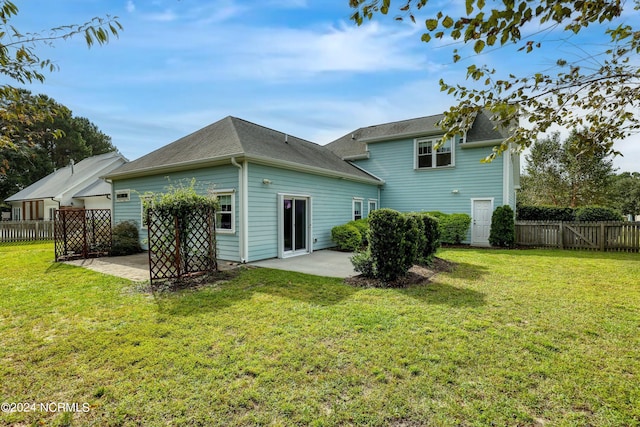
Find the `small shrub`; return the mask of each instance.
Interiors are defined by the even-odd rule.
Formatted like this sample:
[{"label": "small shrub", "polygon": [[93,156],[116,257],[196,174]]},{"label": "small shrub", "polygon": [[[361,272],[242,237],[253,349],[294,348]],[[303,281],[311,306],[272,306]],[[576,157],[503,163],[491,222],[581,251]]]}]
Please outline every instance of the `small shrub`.
[{"label": "small shrub", "polygon": [[426,239],[424,231],[424,226],[420,214],[412,213],[403,214],[404,225],[403,248],[403,256],[404,266],[407,271],[420,259],[426,244]]},{"label": "small shrub", "polygon": [[355,226],[350,224],[344,224],[333,227],[331,231],[331,237],[341,251],[349,251],[349,252],[358,250],[361,246],[362,238],[361,234]]},{"label": "small shrub", "polygon": [[428,265],[430,264],[435,256],[436,252],[440,245],[440,238],[439,221],[433,216],[429,214],[422,214],[421,219],[423,223],[425,239],[425,244],[422,252],[419,256],[418,260],[421,264]]},{"label": "small shrub", "polygon": [[142,249],[140,245],[138,227],[136,223],[132,221],[124,221],[115,225],[112,230],[112,245],[110,253],[111,256],[120,256],[129,255],[142,252]]},{"label": "small shrub", "polygon": [[376,270],[376,277],[385,283],[389,283],[406,274],[407,270],[406,266],[404,241],[405,223],[403,215],[392,209],[383,208],[373,211],[369,217],[370,232],[369,239],[369,247],[373,264]]},{"label": "small shrub", "polygon": [[514,211],[508,204],[495,209],[492,215],[491,228],[490,230],[489,241],[492,246],[507,247],[513,247],[515,243],[515,230]]},{"label": "small shrub", "polygon": [[575,219],[578,221],[623,221],[624,219],[620,213],[613,209],[608,207],[594,206],[587,206],[575,209]]},{"label": "small shrub", "polygon": [[347,223],[348,224],[353,226],[358,229],[361,235],[361,247],[367,247],[368,243],[369,223],[367,218],[362,218],[364,219],[353,220]]},{"label": "small shrub", "polygon": [[374,278],[376,275],[376,270],[369,249],[362,252],[358,252],[351,257],[351,262],[354,268],[354,270],[360,273],[364,276],[370,278]]},{"label": "small shrub", "polygon": [[443,216],[439,219],[440,231],[440,238],[443,243],[454,244],[459,244],[466,238],[471,222],[471,218],[468,214],[460,213],[456,213]]}]

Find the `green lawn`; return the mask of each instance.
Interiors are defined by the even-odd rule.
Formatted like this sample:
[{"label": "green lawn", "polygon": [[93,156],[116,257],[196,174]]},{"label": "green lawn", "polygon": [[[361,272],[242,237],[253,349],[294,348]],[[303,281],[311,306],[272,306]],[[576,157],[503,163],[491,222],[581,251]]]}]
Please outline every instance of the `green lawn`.
[{"label": "green lawn", "polygon": [[248,269],[229,282],[196,290],[152,296],[129,281],[53,262],[53,244],[0,246],[0,402],[78,403],[78,412],[48,411],[0,413],[0,425],[396,425],[625,426],[640,425],[640,254],[628,254],[532,250],[520,251],[453,249],[439,251],[441,257],[460,264],[454,272],[439,274],[430,285],[405,289],[355,289],[338,280],[265,269]]}]

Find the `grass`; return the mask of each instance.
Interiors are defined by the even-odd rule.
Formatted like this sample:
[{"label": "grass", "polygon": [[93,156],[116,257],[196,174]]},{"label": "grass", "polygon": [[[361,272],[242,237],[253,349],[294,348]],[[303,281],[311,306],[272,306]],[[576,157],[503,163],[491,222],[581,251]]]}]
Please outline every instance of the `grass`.
[{"label": "grass", "polygon": [[52,263],[52,244],[0,246],[0,402],[59,402],[89,404],[87,412],[0,412],[1,425],[319,425],[475,426],[494,425],[612,426],[640,424],[640,255],[560,251],[442,250],[438,255],[459,264],[455,272],[439,274],[428,286],[389,290],[351,288],[339,280],[266,269],[248,269],[227,283],[172,294],[152,295],[141,292],[131,282],[76,267]]}]

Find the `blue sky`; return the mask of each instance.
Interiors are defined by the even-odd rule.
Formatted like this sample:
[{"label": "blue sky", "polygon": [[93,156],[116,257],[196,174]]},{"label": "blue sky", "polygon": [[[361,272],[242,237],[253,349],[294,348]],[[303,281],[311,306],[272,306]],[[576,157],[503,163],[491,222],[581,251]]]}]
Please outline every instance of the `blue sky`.
[{"label": "blue sky", "polygon": [[[377,19],[358,28],[350,19],[348,0],[41,0],[17,1],[20,12],[13,24],[23,32],[40,32],[59,25],[83,23],[95,16],[116,15],[124,30],[106,46],[87,48],[82,37],[55,43],[54,47],[38,48],[41,57],[53,59],[61,70],[48,74],[45,84],[37,83],[27,86],[32,92],[46,94],[95,123],[129,159],[134,159],[229,115],[235,116],[324,145],[358,127],[440,113],[454,103],[454,99],[440,92],[438,81],[442,78],[451,83],[463,83],[468,60],[453,65],[446,42],[421,44],[422,24],[399,23],[390,19]],[[549,48],[534,56],[515,53],[513,48],[493,50],[469,60],[518,73],[534,72],[548,68],[561,55],[570,58],[574,45],[589,49],[589,34],[559,43],[547,34]],[[615,145],[626,156],[615,161],[620,170],[640,171],[640,135]],[[430,1],[434,8],[447,7],[455,15],[456,2]],[[627,18],[637,23],[638,17],[631,13]]]}]

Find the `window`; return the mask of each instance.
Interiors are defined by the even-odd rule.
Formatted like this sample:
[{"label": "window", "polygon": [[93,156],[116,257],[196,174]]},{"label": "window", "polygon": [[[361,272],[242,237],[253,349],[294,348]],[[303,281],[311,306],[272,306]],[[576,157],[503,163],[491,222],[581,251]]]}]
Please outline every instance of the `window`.
[{"label": "window", "polygon": [[49,209],[49,220],[53,221],[54,219],[55,221],[55,214],[56,208],[52,207],[50,208]]},{"label": "window", "polygon": [[130,190],[117,190],[115,193],[115,201],[118,202],[126,202],[130,200]]},{"label": "window", "polygon": [[353,220],[355,220],[362,219],[363,215],[362,216],[363,206],[363,200],[361,199],[353,199]]},{"label": "window", "polygon": [[229,192],[223,193],[218,191],[216,194],[218,198],[219,207],[216,213],[216,231],[224,233],[231,233],[235,232],[235,216],[234,212],[235,202],[234,192]]},{"label": "window", "polygon": [[370,213],[377,209],[377,200],[373,199],[369,199],[368,204],[368,215],[372,214]]},{"label": "window", "polygon": [[14,207],[12,210],[12,218],[14,221],[18,221],[22,220],[22,216],[21,209],[20,207]]},{"label": "window", "polygon": [[454,164],[452,143],[451,140],[447,140],[435,151],[433,147],[441,141],[440,137],[416,140],[416,168],[421,169],[453,166]]}]

